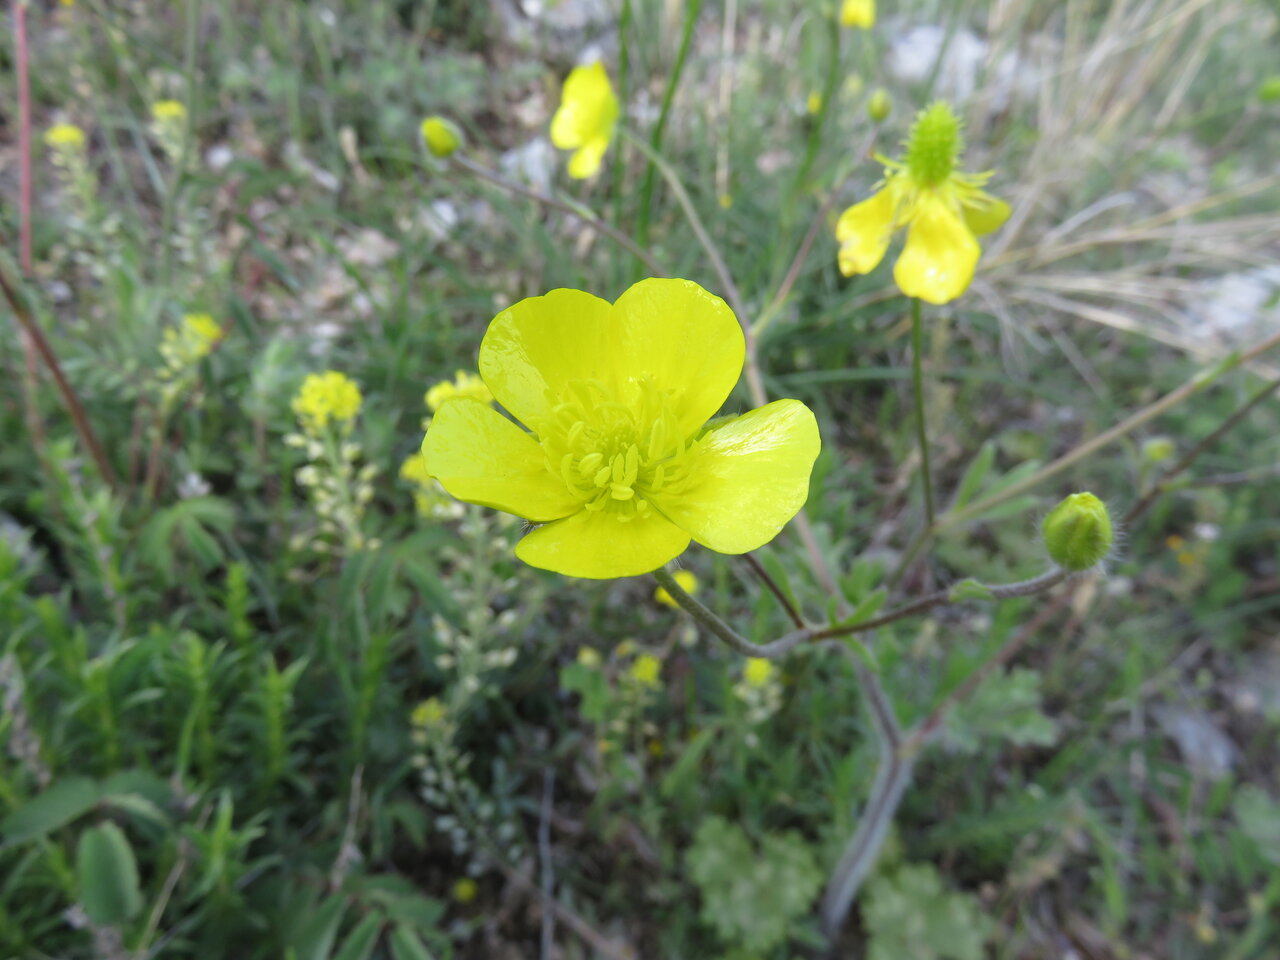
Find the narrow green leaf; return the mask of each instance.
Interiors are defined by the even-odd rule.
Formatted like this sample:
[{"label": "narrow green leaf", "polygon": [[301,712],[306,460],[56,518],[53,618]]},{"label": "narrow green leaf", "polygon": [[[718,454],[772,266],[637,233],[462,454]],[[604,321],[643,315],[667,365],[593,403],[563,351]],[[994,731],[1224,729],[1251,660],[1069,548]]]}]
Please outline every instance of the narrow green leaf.
[{"label": "narrow green leaf", "polygon": [[435,960],[432,955],[413,928],[406,925],[401,924],[394,927],[389,938],[389,943],[393,960]]},{"label": "narrow green leaf", "polygon": [[952,507],[953,511],[959,509],[966,505],[980,489],[994,463],[996,450],[994,443],[986,442],[981,448],[968,467],[957,489]]},{"label": "narrow green leaf", "polygon": [[100,786],[88,777],[71,777],[57,782],[45,791],[10,813],[0,824],[0,849],[34,838],[43,836],[67,824],[93,809],[100,797]]},{"label": "narrow green leaf", "polygon": [[341,896],[335,895],[320,903],[311,915],[301,926],[293,938],[292,947],[296,950],[298,960],[328,960],[337,936],[337,932],[347,908],[347,899]]},{"label": "narrow green leaf", "polygon": [[372,954],[382,930],[384,921],[380,914],[370,913],[363,918],[347,936],[336,954],[334,954],[332,960],[366,960]]}]

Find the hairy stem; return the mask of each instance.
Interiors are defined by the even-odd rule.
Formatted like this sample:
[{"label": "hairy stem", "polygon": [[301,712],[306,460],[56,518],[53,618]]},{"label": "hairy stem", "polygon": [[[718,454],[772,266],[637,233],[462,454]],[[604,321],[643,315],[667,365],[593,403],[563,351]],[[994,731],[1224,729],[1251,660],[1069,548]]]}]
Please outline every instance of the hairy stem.
[{"label": "hairy stem", "polygon": [[923,338],[920,299],[911,297],[912,380],[915,410],[915,425],[921,461],[921,474],[927,526],[932,527],[935,521],[934,501],[927,431],[927,414],[924,401],[922,362]]}]

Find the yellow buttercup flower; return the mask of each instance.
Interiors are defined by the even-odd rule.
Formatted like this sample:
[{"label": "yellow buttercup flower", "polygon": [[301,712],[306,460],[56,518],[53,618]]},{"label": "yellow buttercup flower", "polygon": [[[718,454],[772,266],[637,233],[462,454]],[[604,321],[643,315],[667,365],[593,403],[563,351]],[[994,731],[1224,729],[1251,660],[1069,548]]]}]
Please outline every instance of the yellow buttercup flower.
[{"label": "yellow buttercup flower", "polygon": [[874,26],[876,17],[876,9],[875,0],[843,0],[840,15],[841,26],[865,29],[870,29]]},{"label": "yellow buttercup flower", "polygon": [[184,120],[187,114],[186,106],[181,102],[176,100],[160,100],[151,105],[152,118],[158,122],[175,122]]},{"label": "yellow buttercup flower", "polygon": [[995,231],[1009,217],[1010,206],[982,190],[992,173],[965,174],[954,169],[963,147],[959,121],[946,103],[939,102],[920,112],[906,145],[905,163],[879,158],[886,168],[885,179],[873,196],[846,209],[836,225],[840,270],[846,276],[869,273],[882,261],[893,233],[901,227],[908,227],[906,244],[894,267],[894,279],[904,294],[938,305],[959,297],[970,285],[981,251],[975,236]]},{"label": "yellow buttercup flower", "polygon": [[348,377],[338,371],[327,371],[323,373],[308,374],[292,403],[292,409],[307,428],[325,428],[331,421],[343,424],[350,422],[358,413],[363,399],[358,386]]},{"label": "yellow buttercup flower", "polygon": [[433,419],[422,447],[430,470],[453,497],[513,513],[541,525],[517,543],[515,554],[528,564],[572,576],[601,579],[646,574],[681,554],[692,539],[717,552],[739,555],[770,541],[804,504],[820,440],[814,414],[800,400],[782,399],[743,414],[707,422],[725,401],[741,374],[745,353],[743,331],[726,303],[688,280],[648,278],[632,286],[613,304],[579,290],[561,289],[517,303],[493,319],[479,349],[479,372],[498,402],[532,432],[528,433],[484,403],[464,398],[444,404]]},{"label": "yellow buttercup flower", "polygon": [[619,106],[603,63],[597,62],[587,66],[580,66],[571,71],[563,86],[561,103],[553,118],[550,133],[553,144],[560,149],[575,151],[568,166],[570,176],[579,180],[596,175],[613,136],[619,112]]},{"label": "yellow buttercup flower", "polygon": [[65,123],[58,123],[49,128],[44,135],[44,141],[47,146],[56,150],[79,151],[84,149],[86,138],[84,131],[76,125]]},{"label": "yellow buttercup flower", "polygon": [[755,688],[761,688],[770,681],[776,672],[776,667],[771,661],[761,658],[748,658],[743,671],[743,678],[748,685]]},{"label": "yellow buttercup flower", "polygon": [[161,354],[170,369],[176,371],[183,370],[193,365],[212,351],[213,347],[223,336],[223,330],[210,314],[184,314],[181,324],[164,330],[160,347]]},{"label": "yellow buttercup flower", "polygon": [[423,120],[420,129],[425,144],[432,155],[437,157],[444,158],[451,156],[461,146],[461,135],[456,126],[445,118],[438,116],[430,116]]},{"label": "yellow buttercup flower", "polygon": [[638,656],[632,664],[629,670],[630,677],[641,687],[655,688],[659,685],[661,668],[661,662],[657,657],[646,653]]},{"label": "yellow buttercup flower", "polygon": [[483,403],[492,403],[493,397],[485,383],[478,375],[458,370],[453,381],[444,381],[434,385],[425,393],[424,402],[434,414],[446,401],[459,398],[468,398],[477,400]]},{"label": "yellow buttercup flower", "polygon": [[[672,574],[677,583],[686,593],[693,595],[698,589],[698,579],[692,571],[681,569]],[[664,587],[659,587],[655,590],[654,597],[656,601],[674,609],[679,605]]]}]

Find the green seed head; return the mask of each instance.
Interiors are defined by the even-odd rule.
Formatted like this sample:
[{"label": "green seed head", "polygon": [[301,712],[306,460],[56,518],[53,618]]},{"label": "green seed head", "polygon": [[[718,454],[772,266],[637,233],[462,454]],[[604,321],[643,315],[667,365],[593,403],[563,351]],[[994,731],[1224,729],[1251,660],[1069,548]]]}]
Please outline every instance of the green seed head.
[{"label": "green seed head", "polygon": [[892,110],[892,101],[888,91],[883,88],[877,88],[872,93],[867,103],[867,114],[874,123],[881,123],[888,118]]},{"label": "green seed head", "polygon": [[1071,571],[1083,571],[1095,566],[1105,558],[1110,551],[1114,540],[1113,526],[1106,506],[1092,493],[1084,492],[1070,495],[1055,507],[1045,519],[1042,530],[1044,541],[1052,560],[1060,566]]},{"label": "green seed head", "polygon": [[963,150],[963,141],[960,122],[948,104],[942,101],[937,101],[917,115],[906,144],[906,164],[912,179],[922,186],[935,186],[943,182],[951,175]]},{"label": "green seed head", "polygon": [[423,120],[420,129],[425,144],[429,152],[435,157],[444,158],[451,156],[461,146],[462,140],[461,133],[453,123],[443,117],[432,115]]}]

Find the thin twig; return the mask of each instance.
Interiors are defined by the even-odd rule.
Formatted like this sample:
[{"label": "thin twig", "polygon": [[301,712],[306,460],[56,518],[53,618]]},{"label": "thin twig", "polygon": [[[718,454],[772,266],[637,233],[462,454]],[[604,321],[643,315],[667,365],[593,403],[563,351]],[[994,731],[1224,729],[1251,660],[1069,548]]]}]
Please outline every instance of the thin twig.
[{"label": "thin twig", "polygon": [[1141,499],[1136,502],[1124,516],[1123,525],[1129,525],[1150,507],[1163,491],[1167,490],[1173,479],[1188,468],[1203,453],[1248,416],[1250,412],[1280,390],[1280,376],[1265,384],[1248,401],[1229,416],[1215,429],[1189,450],[1156,481]]},{"label": "thin twig", "polygon": [[807,625],[803,617],[787,595],[780,586],[751,553],[746,553],[741,556],[751,568],[756,577],[765,585],[780,603],[795,626],[799,629],[805,629]]},{"label": "thin twig", "polygon": [[922,331],[921,304],[919,298],[911,297],[912,382],[915,408],[915,425],[921,461],[921,474],[927,527],[933,527],[935,520],[934,501],[927,431],[927,412],[925,408],[922,365],[923,337]]},{"label": "thin twig", "polygon": [[670,275],[649,251],[639,246],[625,233],[592,213],[583,206],[549,195],[511,180],[465,157],[455,154],[451,159],[452,164],[478,178],[511,193],[530,199],[544,206],[567,213],[613,240],[644,262],[654,276],[665,276]]},{"label": "thin twig", "polygon": [[[554,903],[554,869],[550,836],[550,827],[553,810],[555,774],[553,767],[549,766],[544,771],[544,788],[537,837],[541,867],[541,887],[544,906]],[[543,910],[541,929],[541,960],[551,960],[554,947],[554,937],[555,915],[554,910],[548,908]]]},{"label": "thin twig", "polygon": [[73,421],[76,430],[82,442],[95,462],[103,479],[113,491],[119,492],[119,481],[75,391],[67,380],[55,353],[39,326],[32,317],[20,295],[12,284],[0,265],[0,289],[24,332],[31,339],[54,380],[59,393]]},{"label": "thin twig", "polygon": [[557,899],[546,900],[542,897],[539,887],[528,876],[512,867],[503,860],[495,860],[497,866],[507,879],[531,895],[541,906],[543,910],[550,910],[592,949],[598,953],[613,960],[636,960],[636,954],[628,947],[619,947],[598,931],[579,915]]}]

